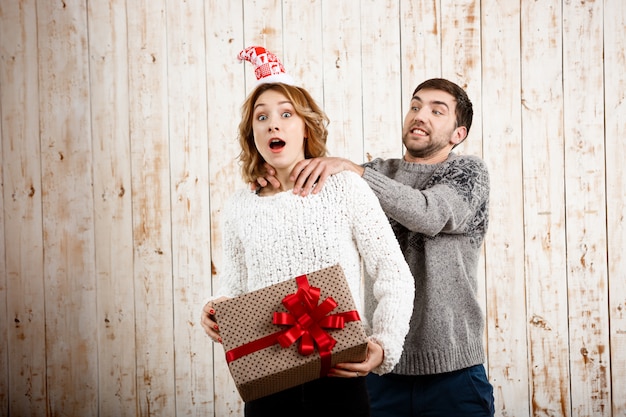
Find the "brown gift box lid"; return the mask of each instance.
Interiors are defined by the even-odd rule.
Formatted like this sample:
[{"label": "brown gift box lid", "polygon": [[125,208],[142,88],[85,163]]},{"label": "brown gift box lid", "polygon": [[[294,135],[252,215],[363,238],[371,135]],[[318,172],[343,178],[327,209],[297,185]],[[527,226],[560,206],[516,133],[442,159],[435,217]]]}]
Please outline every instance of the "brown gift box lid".
[{"label": "brown gift box lid", "polygon": [[[242,399],[246,402],[290,388],[321,377],[322,361],[317,343],[313,353],[305,356],[298,352],[299,340],[285,348],[278,343],[230,361],[228,366]],[[273,324],[274,312],[289,312],[281,302],[287,295],[296,293],[298,289],[297,277],[286,281],[223,301],[215,303],[216,316],[225,353],[242,346],[283,330],[287,330],[292,326]],[[321,289],[318,305],[328,297],[332,297],[338,305],[327,316],[357,310],[342,269],[338,264],[330,267],[306,274],[309,285]],[[337,342],[331,351],[330,366],[344,362],[360,362],[365,360],[367,347],[366,335],[361,321],[347,321],[342,329],[322,329]]]}]

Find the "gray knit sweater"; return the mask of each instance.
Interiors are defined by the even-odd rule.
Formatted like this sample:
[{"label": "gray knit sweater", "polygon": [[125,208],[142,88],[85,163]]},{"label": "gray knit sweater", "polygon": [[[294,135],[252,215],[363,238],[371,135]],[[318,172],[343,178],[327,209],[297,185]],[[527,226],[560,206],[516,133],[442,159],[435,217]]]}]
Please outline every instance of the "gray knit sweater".
[{"label": "gray knit sweater", "polygon": [[477,270],[481,248],[488,224],[489,177],[486,165],[479,157],[451,154],[445,162],[438,164],[426,164],[410,163],[400,159],[383,160],[379,159],[365,164],[364,178],[376,194],[392,225],[415,280],[416,293],[410,329],[405,341],[402,357],[392,372],[408,375],[422,375],[448,372],[483,363],[485,357],[483,344],[484,316],[477,298]]}]

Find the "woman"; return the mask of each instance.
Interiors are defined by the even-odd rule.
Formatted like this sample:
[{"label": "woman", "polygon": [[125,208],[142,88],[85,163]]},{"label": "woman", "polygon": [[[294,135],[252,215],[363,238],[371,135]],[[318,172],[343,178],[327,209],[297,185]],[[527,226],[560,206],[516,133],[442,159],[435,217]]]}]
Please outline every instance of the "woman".
[{"label": "woman", "polygon": [[[265,162],[274,168],[282,188],[263,187],[253,192],[246,189],[235,193],[223,209],[224,265],[220,275],[220,296],[233,297],[336,264],[342,267],[357,307],[366,306],[359,314],[369,331],[367,359],[363,362],[338,364],[326,377],[245,404],[245,416],[312,415],[369,416],[369,405],[364,376],[371,372],[381,374],[390,372],[400,357],[410,318],[414,293],[413,279],[387,219],[369,186],[356,174],[347,172],[330,177],[321,193],[304,197],[292,194],[293,183],[289,179],[290,171],[299,160],[326,155],[327,117],[304,88],[280,83],[260,83],[244,102],[239,132],[241,169],[244,181],[253,182],[263,173]],[[216,342],[221,342],[213,304],[209,302],[203,307],[202,324],[207,334]],[[362,289],[361,260],[365,267],[368,284]]]}]

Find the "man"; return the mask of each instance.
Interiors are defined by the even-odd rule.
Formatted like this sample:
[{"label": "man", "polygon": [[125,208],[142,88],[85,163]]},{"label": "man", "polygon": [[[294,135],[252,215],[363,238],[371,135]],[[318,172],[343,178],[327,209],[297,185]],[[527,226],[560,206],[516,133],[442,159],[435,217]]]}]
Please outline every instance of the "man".
[{"label": "man", "polygon": [[[391,373],[381,376],[370,374],[367,379],[374,417],[399,416],[494,416],[493,388],[487,378],[483,364],[485,356],[483,343],[484,319],[477,297],[477,270],[482,243],[487,229],[489,185],[488,171],[483,161],[477,157],[454,154],[451,150],[466,138],[472,123],[473,111],[471,102],[462,88],[446,79],[430,79],[419,85],[414,91],[409,109],[404,120],[402,138],[406,150],[402,159],[376,159],[361,166],[343,158],[307,159],[294,168],[291,179],[296,179],[293,192],[304,195],[319,192],[328,176],[344,170],[351,170],[360,174],[374,191],[389,219],[414,277],[416,290],[413,314],[400,361]],[[277,183],[270,167],[267,180],[273,184]],[[346,371],[358,371],[357,367],[346,367]]]}]

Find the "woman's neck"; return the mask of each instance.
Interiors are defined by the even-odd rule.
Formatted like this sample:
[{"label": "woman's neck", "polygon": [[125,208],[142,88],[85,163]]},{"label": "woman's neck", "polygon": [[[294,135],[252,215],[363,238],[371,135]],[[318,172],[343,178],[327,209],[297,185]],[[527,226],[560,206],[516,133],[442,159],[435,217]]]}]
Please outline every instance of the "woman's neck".
[{"label": "woman's neck", "polygon": [[289,177],[291,173],[291,171],[283,170],[277,170],[276,175],[276,176],[279,181],[281,185],[278,191],[280,192],[289,190],[293,188],[294,184],[294,182],[289,180]]}]

